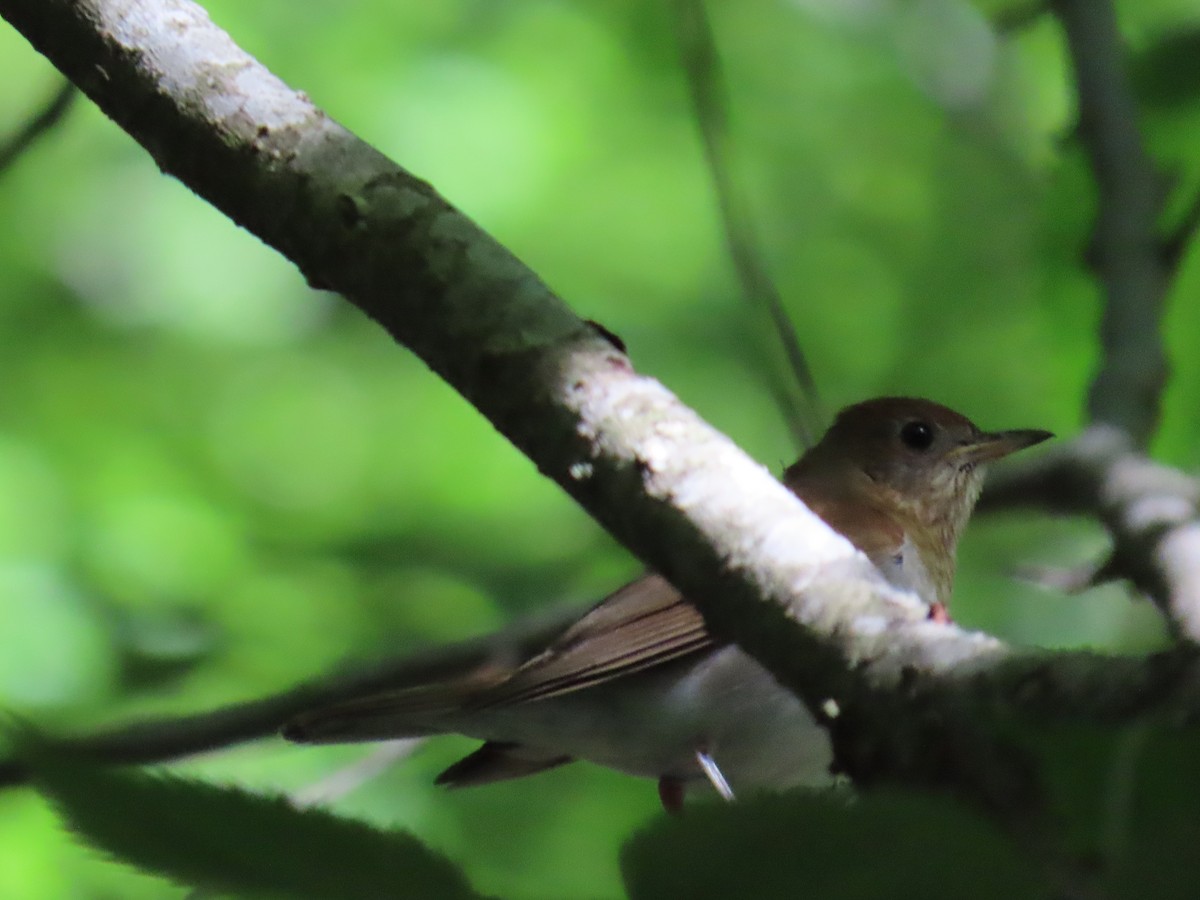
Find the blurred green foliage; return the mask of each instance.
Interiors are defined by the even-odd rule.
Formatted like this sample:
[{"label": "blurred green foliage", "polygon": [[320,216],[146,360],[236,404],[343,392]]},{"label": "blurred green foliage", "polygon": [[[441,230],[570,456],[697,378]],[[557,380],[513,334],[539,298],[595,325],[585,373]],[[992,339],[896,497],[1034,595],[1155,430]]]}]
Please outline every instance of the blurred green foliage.
[{"label": "blurred green foliage", "polygon": [[[85,102],[0,180],[0,491],[0,706],[69,729],[140,714],[193,711],[275,690],[350,660],[481,632],[549,602],[594,600],[639,567],[422,364],[338,298],[310,291],[290,265],[158,172],[149,156]],[[1095,206],[1091,180],[1072,135],[1073,99],[1061,38],[1050,18],[999,36],[988,21],[1014,3],[943,0],[748,2],[712,7],[731,94],[737,177],[751,194],[758,233],[830,408],[884,392],[925,395],[961,409],[986,426],[1075,430],[1097,354],[1098,291],[1080,260]],[[780,467],[797,452],[758,378],[763,347],[731,276],[680,70],[668,4],[490,0],[218,3],[206,7],[237,41],[339,120],[439,189],[530,264],[583,315],[602,322],[625,339],[635,360],[765,463]],[[520,897],[620,895],[620,843],[656,815],[653,786],[578,765],[520,783],[446,794],[429,782],[467,743],[446,738],[337,804],[345,813],[406,828],[462,865],[480,891]],[[1008,518],[976,522],[964,544],[955,618],[1025,644],[1143,648],[1161,639],[1153,613],[1115,588],[1064,599],[1010,581],[1017,563],[1076,565],[1103,552],[1101,533],[1091,524]],[[1200,23],[1198,0],[1130,0],[1120,10],[1147,103],[1143,126],[1157,160],[1181,191],[1196,187],[1200,109],[1186,52]],[[57,818],[29,791],[0,792],[0,897],[181,897],[168,883],[110,864],[68,838]],[[1176,466],[1200,463],[1200,312],[1197,264],[1187,258],[1165,331],[1175,369],[1155,453]],[[302,749],[268,742],[184,764],[182,770],[267,791],[298,790],[366,753],[362,748]],[[14,129],[55,91],[56,73],[6,26],[0,44],[0,131]]]}]

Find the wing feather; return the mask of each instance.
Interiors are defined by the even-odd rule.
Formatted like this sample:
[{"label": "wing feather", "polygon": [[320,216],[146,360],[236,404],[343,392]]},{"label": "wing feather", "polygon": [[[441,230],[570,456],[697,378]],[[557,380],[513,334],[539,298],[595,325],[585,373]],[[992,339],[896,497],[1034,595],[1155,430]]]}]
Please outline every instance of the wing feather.
[{"label": "wing feather", "polygon": [[517,669],[510,678],[479,693],[471,705],[489,707],[536,701],[591,687],[711,647],[714,643],[699,612],[665,579],[652,572],[618,590],[587,613],[542,652]]},{"label": "wing feather", "polygon": [[457,673],[448,672],[436,680],[374,690],[363,695],[310,710],[293,718],[283,731],[289,739],[310,742],[359,741],[442,732],[442,716],[467,708],[479,709],[513,705],[558,696],[601,684],[710,647],[714,643],[697,611],[664,578],[649,573],[613,593],[564,630],[541,651],[523,661],[486,654]]}]

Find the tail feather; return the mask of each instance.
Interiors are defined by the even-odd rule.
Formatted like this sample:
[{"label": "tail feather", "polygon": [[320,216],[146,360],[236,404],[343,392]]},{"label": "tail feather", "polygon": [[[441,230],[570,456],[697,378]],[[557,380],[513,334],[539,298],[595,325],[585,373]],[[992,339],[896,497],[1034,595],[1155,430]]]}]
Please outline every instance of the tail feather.
[{"label": "tail feather", "polygon": [[322,690],[326,701],[296,715],[280,731],[287,740],[308,743],[358,742],[439,734],[451,729],[443,723],[448,714],[461,708],[470,698],[510,678],[523,662],[541,649],[580,615],[576,608],[562,608],[516,626],[512,630],[375,667],[357,675],[334,680]]},{"label": "tail feather", "polygon": [[286,740],[301,743],[325,743],[360,742],[419,737],[440,733],[440,729],[421,724],[385,707],[366,708],[364,703],[353,702],[314,710],[297,715],[282,728],[281,733]]},{"label": "tail feather", "polygon": [[572,762],[571,756],[543,754],[523,745],[510,742],[488,741],[473,752],[444,770],[435,780],[436,784],[454,788],[481,785],[531,775]]},{"label": "tail feather", "polygon": [[446,716],[460,708],[465,698],[493,683],[496,677],[507,677],[507,673],[491,675],[481,669],[470,676],[448,684],[436,684],[383,692],[310,710],[296,716],[283,727],[282,734],[287,740],[306,743],[358,742],[420,737],[443,733],[452,729],[442,723]]}]

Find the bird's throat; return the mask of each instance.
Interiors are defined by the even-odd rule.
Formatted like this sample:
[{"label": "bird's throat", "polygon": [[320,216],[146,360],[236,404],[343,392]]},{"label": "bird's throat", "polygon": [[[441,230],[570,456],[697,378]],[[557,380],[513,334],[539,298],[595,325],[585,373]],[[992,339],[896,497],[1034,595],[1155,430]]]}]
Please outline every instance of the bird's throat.
[{"label": "bird's throat", "polygon": [[948,604],[954,581],[957,544],[979,491],[974,485],[961,485],[956,494],[956,502],[931,504],[908,498],[881,485],[865,480],[846,481],[816,478],[794,480],[791,486],[806,505],[865,554],[889,581],[897,587],[915,592],[928,604]]}]

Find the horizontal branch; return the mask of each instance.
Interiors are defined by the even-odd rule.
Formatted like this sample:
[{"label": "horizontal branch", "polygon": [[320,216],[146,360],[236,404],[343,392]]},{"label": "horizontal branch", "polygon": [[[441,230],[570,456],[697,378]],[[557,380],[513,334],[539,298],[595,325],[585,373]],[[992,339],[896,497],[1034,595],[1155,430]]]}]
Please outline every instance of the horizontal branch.
[{"label": "horizontal branch", "polygon": [[1112,536],[1113,555],[1097,570],[1094,580],[1125,578],[1157,604],[1176,635],[1200,643],[1200,481],[1151,460],[1138,451],[1123,430],[1096,424],[1071,441],[1036,458],[1013,463],[990,479],[980,503],[980,511],[998,508],[1026,508],[1061,514],[1089,515],[1100,521]]}]

